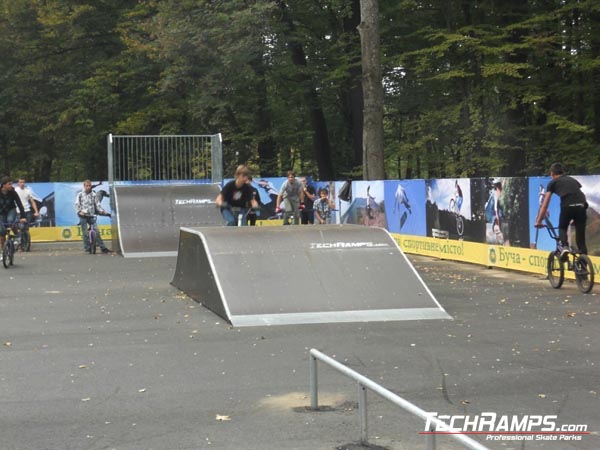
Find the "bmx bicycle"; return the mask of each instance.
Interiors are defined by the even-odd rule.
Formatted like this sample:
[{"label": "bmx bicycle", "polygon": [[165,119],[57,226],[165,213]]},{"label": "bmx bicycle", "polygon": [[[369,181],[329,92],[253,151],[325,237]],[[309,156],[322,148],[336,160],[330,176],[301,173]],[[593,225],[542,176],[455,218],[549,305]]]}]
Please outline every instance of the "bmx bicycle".
[{"label": "bmx bicycle", "polygon": [[17,250],[19,249],[24,252],[30,252],[31,248],[31,235],[29,229],[31,224],[35,223],[36,222],[27,222],[20,224],[18,233],[15,239],[16,249]]},{"label": "bmx bicycle", "polygon": [[456,230],[459,237],[463,236],[464,230],[464,220],[459,211],[458,206],[455,199],[453,198],[452,198],[449,203],[449,211],[455,216],[456,222]]},{"label": "bmx bicycle", "polygon": [[[232,206],[225,202],[219,207],[222,214],[225,210],[229,211],[236,226],[246,226],[248,223],[248,215],[253,212],[259,216],[260,214],[260,208],[249,208],[234,206]],[[229,220],[224,217],[227,222]]]},{"label": "bmx bicycle", "polygon": [[16,249],[15,238],[16,232],[14,229],[14,224],[5,224],[6,229],[5,234],[5,240],[4,244],[2,248],[2,260],[3,266],[7,269],[13,265],[14,260],[14,256]]},{"label": "bmx bicycle", "polygon": [[13,266],[15,253],[18,248],[24,249],[30,246],[30,239],[29,235],[25,236],[22,229],[18,229],[19,222],[4,224],[5,228],[5,241],[2,250],[2,260],[3,266],[7,269],[11,266]]},{"label": "bmx bicycle", "polygon": [[563,248],[557,231],[558,227],[553,227],[547,218],[543,226],[548,230],[550,237],[556,241],[556,249],[549,253],[547,263],[547,273],[550,284],[553,288],[558,289],[563,285],[565,273],[565,267],[574,272],[576,283],[579,289],[583,293],[588,293],[592,290],[594,283],[594,270],[592,262],[587,255],[576,252],[570,247],[567,259],[560,258]]},{"label": "bmx bicycle", "polygon": [[[98,234],[99,232],[97,228],[96,217],[98,215],[85,215],[79,217],[85,218],[87,222],[87,230],[85,231],[87,234],[89,248],[87,249],[90,254],[96,254],[98,243]],[[106,214],[99,214],[109,217],[112,215],[108,213]]]}]

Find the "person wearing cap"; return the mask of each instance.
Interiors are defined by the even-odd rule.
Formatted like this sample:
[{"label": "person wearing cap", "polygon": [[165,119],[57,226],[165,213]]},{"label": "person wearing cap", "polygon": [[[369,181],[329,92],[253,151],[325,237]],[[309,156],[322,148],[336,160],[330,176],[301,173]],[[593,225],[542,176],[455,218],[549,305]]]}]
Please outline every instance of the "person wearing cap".
[{"label": "person wearing cap", "polygon": [[8,176],[4,176],[0,180],[0,248],[4,246],[6,232],[7,232],[6,226],[15,223],[17,214],[16,210],[18,207],[20,214],[20,218],[19,222],[26,222],[26,216],[25,209],[18,195],[13,188],[13,182]]},{"label": "person wearing cap", "polygon": [[550,168],[550,175],[552,179],[548,184],[546,188],[546,192],[536,220],[535,226],[539,228],[543,226],[543,220],[546,216],[551,197],[553,193],[560,197],[559,234],[560,242],[563,248],[561,252],[561,258],[565,259],[569,251],[569,247],[567,235],[568,226],[573,221],[576,233],[576,242],[578,250],[581,254],[587,254],[587,250],[585,232],[587,217],[587,211],[588,205],[585,194],[581,191],[581,185],[576,179],[565,174],[565,169],[563,165],[559,163],[553,163]]}]

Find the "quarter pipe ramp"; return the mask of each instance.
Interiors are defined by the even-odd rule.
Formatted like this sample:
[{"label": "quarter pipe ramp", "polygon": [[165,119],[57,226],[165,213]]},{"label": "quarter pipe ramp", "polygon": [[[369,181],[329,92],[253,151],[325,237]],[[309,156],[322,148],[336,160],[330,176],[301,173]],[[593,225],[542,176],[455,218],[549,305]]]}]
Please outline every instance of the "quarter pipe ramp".
[{"label": "quarter pipe ramp", "polygon": [[222,225],[223,221],[219,211],[215,205],[215,200],[221,190],[218,184],[154,184],[152,185],[117,185],[113,188],[116,216],[118,244],[124,257],[176,256],[177,252],[180,227],[198,227]]}]

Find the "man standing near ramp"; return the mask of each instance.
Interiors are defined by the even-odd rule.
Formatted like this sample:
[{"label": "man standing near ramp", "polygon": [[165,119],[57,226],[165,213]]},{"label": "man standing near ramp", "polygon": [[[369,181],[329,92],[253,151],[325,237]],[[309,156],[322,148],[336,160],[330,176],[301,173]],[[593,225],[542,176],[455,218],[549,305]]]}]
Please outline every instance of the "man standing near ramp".
[{"label": "man standing near ramp", "polygon": [[247,205],[250,204],[252,208],[259,209],[258,201],[253,196],[252,186],[248,183],[250,175],[250,171],[248,167],[244,165],[238,166],[234,175],[235,179],[227,183],[223,188],[217,197],[216,202],[217,206],[221,208],[221,213],[226,222],[227,226],[237,226],[237,215],[232,210],[234,207],[242,216],[242,226],[247,225],[247,215],[248,209]]},{"label": "man standing near ramp", "polygon": [[293,216],[294,225],[298,225],[300,222],[300,214],[304,207],[304,193],[302,183],[298,182],[293,171],[289,170],[287,173],[287,180],[282,185],[276,203],[276,212],[278,213],[282,211],[280,206],[283,199],[283,225],[289,225],[290,220]]},{"label": "man standing near ramp", "polygon": [[18,180],[18,186],[14,190],[19,196],[24,207],[27,221],[30,222],[32,221],[32,216],[39,216],[38,208],[31,189],[25,184],[25,179],[21,176]]}]

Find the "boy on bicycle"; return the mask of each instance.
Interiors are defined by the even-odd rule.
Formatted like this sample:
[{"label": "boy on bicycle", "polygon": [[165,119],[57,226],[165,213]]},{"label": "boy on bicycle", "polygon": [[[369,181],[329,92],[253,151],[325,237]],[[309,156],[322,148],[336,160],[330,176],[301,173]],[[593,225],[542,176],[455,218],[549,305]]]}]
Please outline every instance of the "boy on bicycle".
[{"label": "boy on bicycle", "polygon": [[26,216],[25,209],[18,195],[14,190],[12,180],[7,176],[5,176],[0,179],[0,250],[3,246],[5,241],[6,229],[5,224],[12,224],[16,222],[16,208],[18,207],[20,214],[20,222],[26,222]]},{"label": "boy on bicycle", "polygon": [[547,186],[545,195],[536,220],[535,227],[543,227],[543,220],[546,215],[550,201],[551,195],[554,193],[560,197],[561,201],[561,206],[559,220],[559,237],[563,248],[561,252],[561,258],[565,259],[569,251],[569,247],[567,235],[567,230],[570,223],[574,222],[576,233],[576,241],[579,252],[583,254],[587,254],[587,249],[585,235],[585,231],[587,216],[587,209],[588,205],[585,194],[581,191],[581,184],[575,179],[565,174],[565,170],[562,164],[558,163],[554,163],[550,168],[550,175],[552,179]]},{"label": "boy on bicycle", "polygon": [[216,199],[216,204],[220,209],[222,215],[226,222],[227,226],[237,226],[237,218],[231,209],[233,207],[239,209],[242,216],[242,226],[247,225],[247,205],[250,204],[252,208],[258,210],[259,206],[254,194],[252,186],[248,183],[250,176],[250,171],[248,167],[244,165],[238,166],[234,175],[235,180],[232,180],[225,185]]},{"label": "boy on bicycle", "polygon": [[[90,245],[88,237],[88,224],[91,226],[95,226],[96,222],[96,215],[111,216],[101,207],[97,194],[92,189],[92,185],[90,180],[85,180],[83,184],[83,190],[77,194],[75,204],[76,210],[79,217],[83,240],[84,250],[88,253],[90,249]],[[97,241],[102,253],[111,253],[105,245],[101,237],[100,233],[97,233]]]}]

